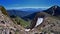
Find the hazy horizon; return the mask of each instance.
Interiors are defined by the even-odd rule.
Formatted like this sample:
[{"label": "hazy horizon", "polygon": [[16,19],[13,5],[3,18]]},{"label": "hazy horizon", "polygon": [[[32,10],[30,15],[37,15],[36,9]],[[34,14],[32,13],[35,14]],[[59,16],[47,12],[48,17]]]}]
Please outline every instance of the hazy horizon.
[{"label": "hazy horizon", "polygon": [[14,7],[12,8],[7,8],[7,10],[12,9],[47,9],[51,7]]}]

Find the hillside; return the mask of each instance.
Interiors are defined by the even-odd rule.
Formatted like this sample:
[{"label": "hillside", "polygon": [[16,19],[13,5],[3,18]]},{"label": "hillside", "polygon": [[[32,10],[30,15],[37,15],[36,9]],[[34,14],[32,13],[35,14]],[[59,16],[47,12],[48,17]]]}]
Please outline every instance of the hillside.
[{"label": "hillside", "polygon": [[[35,26],[34,25],[35,22],[36,24],[37,20],[35,20],[39,17],[43,16],[44,14],[44,21],[38,26],[33,28],[30,32],[32,33],[34,32],[35,33],[40,33],[40,32],[45,34],[46,33],[50,34],[49,33],[51,34],[52,33],[56,34],[60,32],[60,19],[55,16],[53,16],[47,13],[43,12],[40,12],[38,13],[37,14],[34,19],[33,19],[31,23],[31,27]],[[31,31],[32,31],[33,32],[31,32]]]},{"label": "hillside", "polygon": [[[45,18],[43,23],[37,27],[38,30],[43,32],[50,33],[59,33],[60,31],[60,20],[58,19],[56,18],[58,17],[54,17],[50,16],[51,17],[47,17]],[[41,29],[40,30],[40,28],[41,28]]]},{"label": "hillside", "polygon": [[[8,16],[10,15],[6,15],[8,14],[4,11],[1,11],[6,9],[0,6],[0,34],[20,34],[20,33],[23,34],[24,34],[24,32],[22,33],[22,31],[20,30],[25,29],[19,25],[15,24],[14,23],[10,17]],[[2,9],[1,10],[1,8],[2,8]],[[4,12],[4,13],[3,14],[3,12]]]},{"label": "hillside", "polygon": [[17,16],[14,17],[16,18],[12,18],[12,15],[11,18],[14,22],[14,23],[22,26],[22,27],[26,27],[30,25],[29,21],[26,21],[21,18]]},{"label": "hillside", "polygon": [[[37,15],[35,15],[35,16],[31,23],[30,28],[34,27],[33,28],[33,31],[36,31],[37,33],[41,32],[45,34],[45,33],[52,34],[52,33],[57,34],[59,33],[60,34],[60,18],[57,16],[60,16],[60,11],[59,6],[56,7],[54,6],[50,8],[46,10],[45,10],[42,12],[37,13]],[[42,15],[44,20],[39,26],[35,27],[34,26],[37,21],[38,18],[41,17]],[[54,11],[54,12],[53,13],[53,11]]]}]

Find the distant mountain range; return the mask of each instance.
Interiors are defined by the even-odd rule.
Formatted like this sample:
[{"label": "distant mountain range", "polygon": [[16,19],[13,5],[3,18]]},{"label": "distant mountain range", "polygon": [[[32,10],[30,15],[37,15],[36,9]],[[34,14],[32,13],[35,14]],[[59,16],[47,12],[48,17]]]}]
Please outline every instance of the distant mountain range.
[{"label": "distant mountain range", "polygon": [[[34,13],[42,11],[42,9],[41,8],[37,9],[33,8],[25,8],[27,9],[23,8],[25,9],[15,10],[17,9],[13,10],[15,9],[9,10],[7,10],[8,13],[11,17],[13,15],[18,16],[24,19],[28,17],[25,17],[29,15],[34,16],[30,14],[34,14]],[[30,18],[30,17],[29,16],[29,18]]]},{"label": "distant mountain range", "polygon": [[24,11],[31,12],[34,11],[32,12],[38,11],[45,10],[41,8],[20,8],[22,9],[18,9]]},{"label": "distant mountain range", "polygon": [[30,8],[17,10],[7,10],[8,13],[11,17],[11,15],[15,15],[20,17],[26,20],[31,19],[33,19],[37,13],[42,12],[42,11],[54,16],[60,16],[60,7],[55,5],[56,6],[53,6],[45,10],[38,8],[40,9],[34,9]]},{"label": "distant mountain range", "polygon": [[29,12],[17,10],[7,10],[7,11],[10,16],[13,15],[21,17],[23,17],[27,15],[32,13],[33,12]]},{"label": "distant mountain range", "polygon": [[[42,12],[45,12],[51,15],[50,15],[59,17],[60,16],[60,7],[56,5],[49,8],[48,9],[42,11]],[[36,14],[38,14],[39,12],[36,12],[31,14],[24,17],[26,19],[26,18],[33,19],[36,16]],[[41,12],[41,11],[40,11]]]}]

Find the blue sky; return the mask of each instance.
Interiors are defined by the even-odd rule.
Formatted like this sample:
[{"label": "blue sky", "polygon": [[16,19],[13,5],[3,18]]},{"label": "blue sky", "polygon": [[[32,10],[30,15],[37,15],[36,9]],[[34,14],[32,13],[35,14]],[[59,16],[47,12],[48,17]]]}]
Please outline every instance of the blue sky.
[{"label": "blue sky", "polygon": [[10,9],[17,8],[30,7],[49,7],[55,5],[56,5],[60,6],[60,0],[0,0],[0,5],[4,6],[6,9]]}]

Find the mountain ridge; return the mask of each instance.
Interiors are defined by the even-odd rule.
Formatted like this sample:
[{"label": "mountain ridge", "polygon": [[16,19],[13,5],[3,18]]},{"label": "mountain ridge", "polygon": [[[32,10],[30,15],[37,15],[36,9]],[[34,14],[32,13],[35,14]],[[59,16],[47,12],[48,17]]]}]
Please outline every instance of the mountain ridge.
[{"label": "mountain ridge", "polygon": [[56,16],[59,16],[60,14],[60,7],[56,5],[55,5],[50,8],[44,11],[47,12],[49,14]]}]

